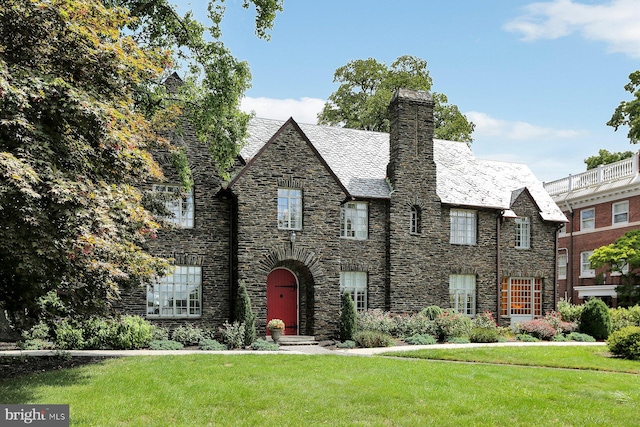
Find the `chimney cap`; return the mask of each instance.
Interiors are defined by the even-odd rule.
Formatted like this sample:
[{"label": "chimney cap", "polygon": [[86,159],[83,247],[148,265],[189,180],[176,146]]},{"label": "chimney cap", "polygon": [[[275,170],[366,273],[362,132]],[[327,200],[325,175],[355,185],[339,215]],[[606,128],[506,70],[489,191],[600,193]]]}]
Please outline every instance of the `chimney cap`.
[{"label": "chimney cap", "polygon": [[392,99],[392,102],[400,98],[420,102],[433,102],[433,98],[431,93],[425,91],[403,88],[399,88],[401,89],[396,90]]}]

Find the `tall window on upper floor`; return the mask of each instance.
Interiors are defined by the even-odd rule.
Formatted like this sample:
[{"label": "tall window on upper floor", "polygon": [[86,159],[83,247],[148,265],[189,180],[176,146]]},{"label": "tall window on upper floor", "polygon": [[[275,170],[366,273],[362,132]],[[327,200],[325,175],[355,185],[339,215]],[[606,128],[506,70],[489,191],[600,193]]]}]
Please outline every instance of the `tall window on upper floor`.
[{"label": "tall window on upper floor", "polygon": [[175,225],[182,228],[193,228],[194,224],[194,204],[193,189],[186,191],[179,185],[172,185],[158,184],[153,186],[153,191],[160,194],[164,197],[166,209],[173,214],[165,219]]},{"label": "tall window on upper floor", "polygon": [[155,283],[147,285],[147,316],[152,317],[172,317],[176,318],[189,317],[201,317],[201,289],[202,285],[201,270],[201,266],[176,266],[173,274],[160,278]]},{"label": "tall window on upper floor", "polygon": [[365,240],[368,236],[368,204],[365,202],[347,202],[341,208],[341,237],[344,238]]},{"label": "tall window on upper floor", "polygon": [[451,209],[450,214],[450,243],[455,244],[472,245],[476,244],[476,211],[457,209]]},{"label": "tall window on upper floor", "polygon": [[582,210],[580,214],[581,222],[581,230],[595,229],[595,208],[591,208]]},{"label": "tall window on upper floor", "polygon": [[622,202],[612,203],[612,224],[615,225],[620,224],[624,224],[628,223],[629,217],[629,201],[623,201]]},{"label": "tall window on upper floor", "polygon": [[340,289],[341,293],[349,293],[354,301],[357,311],[363,311],[367,309],[367,272],[347,271],[342,271],[340,274]]},{"label": "tall window on upper floor", "polygon": [[449,282],[450,307],[463,314],[470,315],[475,315],[476,295],[476,279],[475,275],[450,275]]},{"label": "tall window on upper floor", "polygon": [[410,234],[421,234],[421,230],[422,214],[420,207],[415,205],[411,207],[410,216]]},{"label": "tall window on upper floor", "polygon": [[558,263],[557,270],[558,280],[566,280],[567,276],[567,254],[558,254],[557,259],[557,265]]},{"label": "tall window on upper floor", "polygon": [[521,249],[530,249],[531,232],[530,217],[519,217],[515,219],[515,247]]},{"label": "tall window on upper floor", "polygon": [[280,188],[278,190],[278,228],[288,230],[302,230],[302,189]]},{"label": "tall window on upper floor", "polygon": [[587,251],[585,252],[581,252],[580,257],[581,255],[580,277],[595,277],[595,270],[591,268],[589,258],[593,253],[593,251]]}]

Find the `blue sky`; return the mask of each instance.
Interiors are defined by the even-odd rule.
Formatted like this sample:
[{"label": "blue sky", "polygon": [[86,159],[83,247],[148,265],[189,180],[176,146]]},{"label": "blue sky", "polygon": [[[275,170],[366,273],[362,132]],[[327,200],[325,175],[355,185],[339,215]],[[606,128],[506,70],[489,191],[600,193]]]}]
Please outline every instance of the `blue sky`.
[{"label": "blue sky", "polygon": [[[371,58],[390,64],[400,55],[414,55],[427,60],[435,91],[446,94],[476,126],[472,148],[477,157],[526,163],[541,181],[549,181],[585,171],[583,160],[604,148],[610,151],[636,150],[640,147],[629,144],[624,127],[615,132],[606,123],[620,101],[632,98],[624,89],[630,73],[640,68],[640,0],[594,1],[555,0],[551,1],[485,0],[428,1],[422,0],[285,0],[283,11],[276,18],[270,41],[259,40],[253,33],[253,13],[242,8],[242,0],[226,0],[227,11],[222,25],[223,40],[236,57],[249,63],[253,77],[251,89],[246,92],[243,109],[255,111],[258,117],[285,119],[291,116],[301,123],[313,123],[325,100],[339,86],[333,82],[333,71],[351,60]],[[197,16],[206,17],[203,2],[179,0],[179,10],[193,9]]]}]

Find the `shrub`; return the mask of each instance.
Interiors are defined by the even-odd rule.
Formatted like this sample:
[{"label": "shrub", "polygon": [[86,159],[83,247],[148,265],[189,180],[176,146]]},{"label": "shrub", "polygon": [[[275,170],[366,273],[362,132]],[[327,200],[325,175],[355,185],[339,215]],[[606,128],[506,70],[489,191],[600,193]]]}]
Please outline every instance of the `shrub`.
[{"label": "shrub", "polygon": [[82,328],[74,326],[66,320],[62,320],[56,327],[55,332],[55,344],[57,348],[69,350],[74,349],[83,349],[85,345],[85,342],[83,338],[83,332]]},{"label": "shrub", "polygon": [[477,315],[472,321],[472,325],[474,328],[493,329],[497,329],[497,324],[493,316],[493,312],[485,311],[482,313]]},{"label": "shrub", "polygon": [[625,308],[620,307],[615,309],[610,309],[611,322],[612,326],[612,332],[619,330],[627,326],[640,326],[640,306],[636,304],[636,306]]},{"label": "shrub", "polygon": [[557,334],[565,334],[573,332],[577,330],[578,326],[576,322],[570,322],[564,321],[559,313],[553,311],[545,314],[544,321],[556,330]]},{"label": "shrub", "polygon": [[178,327],[173,331],[172,335],[172,339],[181,343],[185,346],[191,346],[196,345],[205,338],[205,333],[203,329],[197,326],[191,324],[187,324]]},{"label": "shrub", "polygon": [[357,332],[354,338],[358,346],[366,348],[379,347],[387,347],[393,345],[393,341],[392,337],[388,334],[382,332],[370,330],[363,330]]},{"label": "shrub", "polygon": [[518,324],[517,326],[519,333],[526,333],[526,334],[542,340],[551,340],[559,332],[544,319],[533,319]]},{"label": "shrub", "polygon": [[551,341],[556,342],[564,342],[569,341],[568,337],[562,334],[558,334],[554,336],[553,336],[551,340]]},{"label": "shrub", "polygon": [[219,328],[223,338],[223,341],[229,349],[233,349],[242,348],[244,345],[245,329],[245,325],[241,323],[235,322],[232,324],[225,322],[223,328]]},{"label": "shrub", "polygon": [[149,349],[154,350],[180,350],[184,348],[183,344],[179,342],[171,340],[152,340],[149,344]]},{"label": "shrub", "polygon": [[516,335],[516,340],[524,342],[538,342],[541,340],[537,338],[532,336],[525,333],[521,333]]},{"label": "shrub", "polygon": [[227,347],[223,344],[218,342],[217,340],[204,338],[206,339],[201,340],[198,345],[200,350],[216,351],[227,350]]},{"label": "shrub", "polygon": [[500,338],[497,328],[492,329],[488,328],[478,327],[473,327],[469,335],[469,341],[475,343],[488,343],[499,342]]},{"label": "shrub", "polygon": [[357,314],[355,305],[350,293],[342,293],[341,302],[341,307],[339,327],[340,338],[342,341],[353,340],[355,334],[357,329]]},{"label": "shrub", "polygon": [[18,348],[22,350],[46,350],[53,349],[54,345],[52,342],[35,338],[37,339],[27,339],[18,343]]},{"label": "shrub", "polygon": [[596,340],[592,336],[585,334],[576,332],[572,332],[566,336],[567,340],[581,342],[595,342]]},{"label": "shrub", "polygon": [[408,315],[399,315],[395,317],[395,331],[398,337],[403,338],[412,336],[417,334],[424,335],[436,335],[436,329],[435,322],[419,313],[420,314]]},{"label": "shrub", "polygon": [[609,350],[614,355],[628,359],[636,360],[640,360],[640,327],[636,326],[627,326],[613,333],[609,337],[608,342]]},{"label": "shrub", "polygon": [[114,326],[111,346],[116,349],[136,349],[148,347],[152,337],[152,325],[146,320],[138,316],[124,316],[120,321],[115,323]]},{"label": "shrub", "polygon": [[395,328],[395,321],[389,312],[385,312],[379,309],[374,309],[372,310],[366,310],[357,313],[357,324],[356,329],[358,332],[371,331],[379,332],[385,334],[391,334]]},{"label": "shrub", "polygon": [[450,309],[445,311],[435,320],[436,331],[439,341],[448,341],[453,338],[468,336],[471,330],[472,326],[470,318]]},{"label": "shrub", "polygon": [[22,331],[22,336],[24,340],[40,340],[44,341],[51,340],[50,332],[50,328],[44,321],[40,321],[27,331]]},{"label": "shrub", "polygon": [[83,336],[86,343],[85,348],[96,349],[108,349],[113,347],[113,341],[114,337],[117,332],[113,319],[107,319],[96,317],[92,317],[83,323]]},{"label": "shrub", "polygon": [[466,344],[470,343],[469,339],[465,337],[451,337],[445,342],[452,344]]},{"label": "shrub", "polygon": [[263,339],[258,339],[251,344],[251,348],[252,350],[261,351],[275,351],[279,350],[279,345],[273,342],[270,342]]},{"label": "shrub", "polygon": [[580,332],[588,334],[597,339],[606,339],[611,331],[611,318],[608,307],[606,305],[602,300],[593,298],[589,300],[584,306],[581,316],[580,327]]},{"label": "shrub", "polygon": [[152,340],[168,340],[169,338],[169,329],[161,326],[153,325],[152,330]]},{"label": "shrub", "polygon": [[562,320],[566,322],[579,322],[580,320],[582,311],[584,307],[583,305],[577,305],[570,303],[568,300],[562,299],[558,302],[558,312]]},{"label": "shrub", "polygon": [[336,347],[342,349],[351,349],[355,348],[356,344],[355,341],[351,340],[347,340],[343,342],[341,342],[336,344]]},{"label": "shrub", "polygon": [[435,320],[441,315],[444,313],[444,309],[438,306],[434,305],[430,306],[429,306],[421,311],[420,314],[430,320]]},{"label": "shrub", "polygon": [[245,325],[244,340],[244,346],[248,346],[255,341],[256,337],[255,319],[255,315],[252,310],[251,305],[251,301],[246,289],[244,281],[240,281],[235,306],[235,319],[237,322]]},{"label": "shrub", "polygon": [[405,342],[411,345],[431,345],[436,344],[436,340],[433,336],[424,334],[415,334],[405,339]]}]

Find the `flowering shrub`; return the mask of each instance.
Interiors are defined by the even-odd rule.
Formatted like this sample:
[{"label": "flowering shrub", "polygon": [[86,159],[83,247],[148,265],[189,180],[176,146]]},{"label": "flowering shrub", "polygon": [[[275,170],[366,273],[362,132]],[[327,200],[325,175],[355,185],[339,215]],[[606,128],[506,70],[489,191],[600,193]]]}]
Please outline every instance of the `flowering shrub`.
[{"label": "flowering shrub", "polygon": [[577,331],[579,325],[575,322],[570,322],[564,321],[560,314],[553,311],[545,314],[544,321],[554,328],[558,334],[566,334]]},{"label": "flowering shrub", "polygon": [[468,336],[472,327],[472,323],[470,318],[453,310],[445,310],[445,312],[439,316],[435,321],[437,337],[441,341],[447,341],[452,338],[456,338]]},{"label": "flowering shrub", "polygon": [[469,337],[469,341],[475,343],[487,343],[500,342],[500,337],[497,328],[492,329],[488,328],[480,327],[473,327],[470,333]]},{"label": "flowering shrub", "polygon": [[539,339],[546,340],[550,340],[557,334],[557,330],[552,326],[544,319],[534,319],[519,324],[517,325],[520,332],[534,337]]},{"label": "flowering shrub", "polygon": [[267,328],[271,330],[272,329],[285,329],[285,325],[283,321],[280,319],[274,318],[269,321],[267,325]]},{"label": "flowering shrub", "polygon": [[358,312],[357,315],[357,331],[374,331],[386,334],[392,334],[396,328],[396,322],[390,313],[379,309],[375,309]]},{"label": "flowering shrub", "polygon": [[220,330],[223,338],[223,341],[227,346],[230,349],[242,348],[244,346],[245,328],[245,324],[243,323],[235,322],[232,324],[225,322]]},{"label": "flowering shrub", "polygon": [[476,316],[472,321],[473,326],[474,328],[491,329],[497,329],[497,324],[493,316],[493,313],[489,311],[484,311]]},{"label": "flowering shrub", "polygon": [[411,315],[398,315],[394,317],[395,327],[395,335],[400,338],[405,337],[410,337],[417,334],[422,335],[435,335],[436,331],[435,322],[426,317],[421,314],[415,314]]},{"label": "flowering shrub", "polygon": [[358,331],[355,336],[355,341],[357,345],[364,348],[381,347],[387,347],[393,345],[393,341],[392,337],[388,334],[376,331],[366,330],[364,331]]},{"label": "flowering shrub", "polygon": [[562,298],[558,303],[558,312],[563,321],[568,322],[579,322],[582,312],[584,306],[572,304],[568,301]]}]

